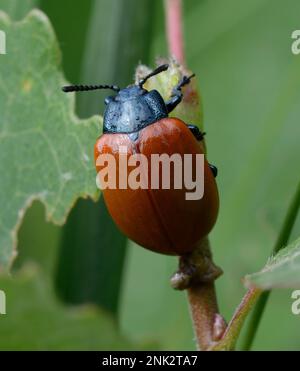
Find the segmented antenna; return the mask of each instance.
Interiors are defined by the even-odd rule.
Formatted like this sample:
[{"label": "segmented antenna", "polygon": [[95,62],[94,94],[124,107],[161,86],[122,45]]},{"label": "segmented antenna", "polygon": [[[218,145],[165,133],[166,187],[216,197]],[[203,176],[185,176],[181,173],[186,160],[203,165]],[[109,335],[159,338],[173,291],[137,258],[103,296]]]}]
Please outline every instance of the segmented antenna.
[{"label": "segmented antenna", "polygon": [[143,85],[149,78],[154,76],[162,72],[167,70],[169,66],[168,64],[164,64],[158,67],[153,71],[145,77],[139,81],[138,85],[141,87],[143,86]]},{"label": "segmented antenna", "polygon": [[70,92],[90,91],[94,90],[103,89],[110,89],[116,92],[120,92],[120,88],[118,86],[114,85],[69,85],[71,86],[66,86],[62,87],[62,90],[67,93]]}]

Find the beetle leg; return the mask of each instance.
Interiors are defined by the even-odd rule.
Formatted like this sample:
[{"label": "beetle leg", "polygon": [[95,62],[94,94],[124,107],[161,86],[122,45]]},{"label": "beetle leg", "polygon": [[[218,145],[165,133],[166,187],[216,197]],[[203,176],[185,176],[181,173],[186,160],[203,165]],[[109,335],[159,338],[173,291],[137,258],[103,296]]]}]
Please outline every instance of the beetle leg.
[{"label": "beetle leg", "polygon": [[134,132],[130,133],[129,132],[128,136],[130,139],[130,140],[134,142],[137,141],[138,137],[139,139],[139,131]]},{"label": "beetle leg", "polygon": [[169,113],[175,109],[178,104],[182,101],[183,95],[182,91],[182,87],[190,83],[191,79],[191,78],[195,76],[195,74],[194,74],[190,76],[183,76],[183,77],[178,84],[174,87],[172,91],[171,98],[166,102],[166,106],[168,113]]},{"label": "beetle leg", "polygon": [[[197,126],[190,124],[187,125],[190,130],[194,136],[198,141],[202,141],[203,140],[206,133],[205,132],[201,132],[199,128]],[[218,170],[217,167],[211,164],[209,164],[209,166],[215,178],[218,174]]]},{"label": "beetle leg", "polygon": [[200,129],[195,125],[189,124],[187,125],[191,132],[198,141],[202,141],[203,140],[206,133],[205,132],[201,132]]},{"label": "beetle leg", "polygon": [[217,167],[211,164],[209,164],[209,166],[215,178],[216,178],[218,174],[218,170]]},{"label": "beetle leg", "polygon": [[107,105],[116,98],[113,97],[115,96],[110,96],[106,97],[104,101],[105,105]]}]

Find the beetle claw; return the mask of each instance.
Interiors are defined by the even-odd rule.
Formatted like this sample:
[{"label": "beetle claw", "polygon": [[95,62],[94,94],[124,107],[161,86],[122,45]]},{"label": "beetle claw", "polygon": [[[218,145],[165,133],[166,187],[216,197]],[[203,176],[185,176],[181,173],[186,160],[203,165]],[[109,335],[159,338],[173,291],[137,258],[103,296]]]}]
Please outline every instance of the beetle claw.
[{"label": "beetle claw", "polygon": [[209,164],[209,166],[215,178],[217,177],[218,173],[218,168],[215,166],[211,164]]}]

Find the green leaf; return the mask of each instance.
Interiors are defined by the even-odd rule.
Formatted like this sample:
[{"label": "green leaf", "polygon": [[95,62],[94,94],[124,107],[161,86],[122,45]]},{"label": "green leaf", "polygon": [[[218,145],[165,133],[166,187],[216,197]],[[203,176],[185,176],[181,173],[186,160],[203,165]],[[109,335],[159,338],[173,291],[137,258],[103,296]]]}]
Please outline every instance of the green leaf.
[{"label": "green leaf", "polygon": [[[285,247],[290,239],[290,236],[297,218],[298,212],[300,208],[300,183],[299,181],[295,194],[292,199],[289,206],[281,228],[279,233],[275,244],[273,249],[272,256],[276,255],[277,253]],[[271,291],[269,290],[262,293],[257,301],[249,319],[242,346],[242,350],[250,350],[258,329],[263,316],[264,311],[268,301]]]},{"label": "green leaf", "polygon": [[94,117],[88,120],[79,120],[74,114],[74,96],[62,93],[61,88],[66,82],[60,70],[60,54],[54,33],[45,15],[39,11],[33,11],[21,22],[12,22],[2,14],[0,18],[0,28],[7,33],[8,53],[0,59],[0,88],[1,92],[0,109],[1,114],[0,121],[0,169],[1,173],[0,218],[0,268],[7,268],[15,255],[16,234],[26,209],[36,198],[44,203],[48,220],[61,224],[65,221],[67,214],[78,197],[97,197],[98,193],[96,188],[93,161],[93,145],[100,129],[100,117]]},{"label": "green leaf", "polygon": [[248,287],[256,287],[264,290],[268,290],[274,288],[299,288],[300,284],[300,238],[281,250],[277,255],[276,255],[270,259],[266,265],[260,272],[248,275],[245,278],[245,285]]},{"label": "green leaf", "polygon": [[20,19],[26,15],[33,8],[39,4],[39,0],[0,0],[0,10],[6,12],[11,18],[16,19]]},{"label": "green leaf", "polygon": [[118,350],[131,349],[131,345],[117,333],[115,323],[109,315],[91,306],[85,306],[67,309],[58,302],[54,295],[48,282],[34,265],[24,268],[13,278],[0,276],[0,288],[6,293],[6,315],[0,315],[0,350],[111,350]]}]

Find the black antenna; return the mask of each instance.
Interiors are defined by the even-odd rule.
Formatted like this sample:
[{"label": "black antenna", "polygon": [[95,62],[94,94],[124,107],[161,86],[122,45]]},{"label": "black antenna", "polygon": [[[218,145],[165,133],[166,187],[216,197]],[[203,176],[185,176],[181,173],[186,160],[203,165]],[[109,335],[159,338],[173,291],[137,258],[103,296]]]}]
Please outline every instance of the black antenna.
[{"label": "black antenna", "polygon": [[164,64],[158,67],[145,77],[139,81],[138,85],[140,86],[138,87],[142,87],[142,86],[149,78],[158,74],[162,72],[167,70],[169,66],[168,64]]},{"label": "black antenna", "polygon": [[114,85],[69,85],[71,86],[66,86],[62,87],[62,90],[67,93],[67,92],[71,92],[88,91],[102,89],[110,89],[116,92],[120,92],[120,88],[118,86]]}]

